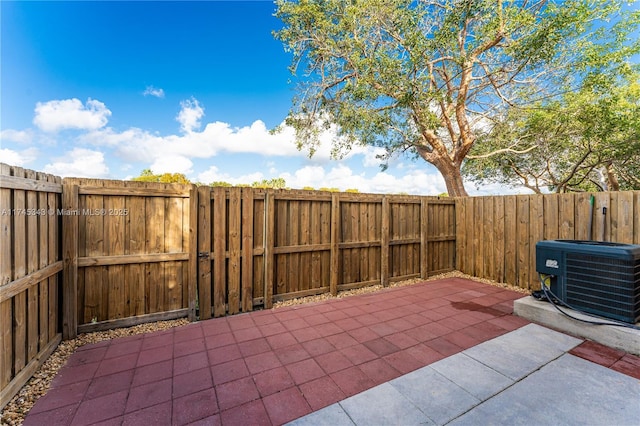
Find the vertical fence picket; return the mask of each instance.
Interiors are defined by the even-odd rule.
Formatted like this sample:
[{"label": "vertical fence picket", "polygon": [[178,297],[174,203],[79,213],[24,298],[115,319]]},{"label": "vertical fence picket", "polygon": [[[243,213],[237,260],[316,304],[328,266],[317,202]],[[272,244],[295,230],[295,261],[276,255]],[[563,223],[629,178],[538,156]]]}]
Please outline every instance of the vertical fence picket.
[{"label": "vertical fence picket", "polygon": [[253,237],[254,223],[254,204],[253,191],[247,188],[242,188],[242,216],[241,220],[242,232],[242,255],[241,276],[242,280],[241,285],[241,308],[244,313],[253,310],[253,283],[254,241]]}]

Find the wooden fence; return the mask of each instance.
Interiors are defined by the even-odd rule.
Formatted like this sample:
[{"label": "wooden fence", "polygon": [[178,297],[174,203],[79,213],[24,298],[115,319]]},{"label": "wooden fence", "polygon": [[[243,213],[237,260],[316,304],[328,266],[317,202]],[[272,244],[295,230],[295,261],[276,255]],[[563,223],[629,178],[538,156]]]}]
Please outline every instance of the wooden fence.
[{"label": "wooden fence", "polygon": [[347,289],[429,275],[455,269],[455,201],[428,197],[390,196],[299,191],[277,191],[248,188],[217,188],[201,187],[198,191],[198,281],[200,318],[250,311],[258,304],[269,308],[274,301]]},{"label": "wooden fence", "polygon": [[[527,289],[540,289],[535,266],[535,243],[541,240],[560,239],[593,240],[640,244],[640,191],[623,192],[585,193],[459,198],[456,207],[458,270],[471,275],[514,285]],[[595,202],[591,208],[591,195]]]},{"label": "wooden fence", "polygon": [[0,408],[5,405],[55,349],[61,340],[59,315],[60,309],[60,285],[59,274],[63,267],[60,252],[61,235],[59,218],[57,212],[61,207],[62,180],[58,177],[0,163],[0,323],[2,327],[0,331]]},{"label": "wooden fence", "polygon": [[196,191],[193,185],[182,185],[85,179],[65,179],[63,197],[63,251],[65,260],[64,281],[65,318],[63,324],[64,338],[73,337],[78,333],[132,325],[152,321],[171,319],[188,316],[195,320],[195,303]]},{"label": "wooden fence", "polygon": [[545,239],[590,239],[640,244],[640,192],[596,193],[592,209],[589,194],[533,195],[453,199],[432,197],[268,190],[249,188],[215,188],[184,185],[81,179],[66,179],[0,164],[0,390],[0,407],[4,406],[64,338],[73,338],[79,333],[177,317],[206,318],[249,311],[258,305],[269,309],[274,301],[372,285],[435,274],[456,269],[471,275],[528,288],[538,288],[535,270],[535,242]]}]

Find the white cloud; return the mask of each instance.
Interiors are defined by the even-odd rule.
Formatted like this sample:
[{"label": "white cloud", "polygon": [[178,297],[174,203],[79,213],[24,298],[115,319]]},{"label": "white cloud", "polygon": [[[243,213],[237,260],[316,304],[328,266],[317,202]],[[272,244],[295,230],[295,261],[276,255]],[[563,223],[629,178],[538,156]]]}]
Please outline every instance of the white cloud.
[{"label": "white cloud", "polygon": [[64,157],[56,158],[53,163],[47,164],[44,168],[44,172],[64,177],[80,177],[103,178],[109,176],[109,169],[105,163],[104,155],[102,152],[79,148],[75,148],[71,151],[67,152]]},{"label": "white cloud", "polygon": [[341,190],[356,188],[361,192],[374,193],[406,193],[418,195],[436,195],[445,191],[444,182],[440,175],[434,172],[416,171],[398,177],[386,172],[379,172],[368,178],[364,173],[355,175],[351,168],[344,164],[339,164],[327,170],[320,166],[306,166],[291,173],[283,173],[279,176],[284,178],[288,186],[294,188],[309,186],[317,189],[322,188],[337,188]]},{"label": "white cloud", "polygon": [[23,144],[28,144],[32,142],[33,138],[33,132],[30,130],[25,130],[19,131],[17,130],[8,129],[0,131],[0,141],[4,141],[15,142]]},{"label": "white cloud", "polygon": [[237,176],[233,176],[227,173],[221,172],[217,166],[211,166],[211,167],[197,176],[197,180],[206,184],[209,184],[213,182],[226,182],[233,185],[248,184],[265,179],[264,175],[260,172],[253,173]]},{"label": "white cloud", "polygon": [[182,173],[186,175],[193,172],[192,168],[193,164],[191,160],[183,156],[177,156],[173,157],[162,157],[157,159],[150,167],[153,172],[157,174],[168,173]]},{"label": "white cloud", "polygon": [[21,151],[17,151],[5,148],[1,148],[0,151],[0,162],[14,166],[22,167],[33,161],[37,158],[38,154],[38,150],[35,148],[31,148]]},{"label": "white cloud", "polygon": [[54,100],[43,103],[39,102],[36,104],[34,122],[37,127],[46,132],[55,132],[64,129],[70,129],[93,130],[104,127],[107,123],[111,112],[103,103],[96,100],[88,99],[85,106],[80,100],[75,98],[63,100]]},{"label": "white cloud", "polygon": [[364,153],[363,165],[366,167],[379,167],[382,161],[377,157],[382,155],[386,153],[386,149],[379,147],[368,147]]},{"label": "white cloud", "polygon": [[176,119],[181,125],[181,130],[184,132],[191,133],[196,129],[200,128],[200,120],[204,115],[204,109],[200,106],[198,101],[194,97],[190,100],[181,101],[181,110],[176,118]]},{"label": "white cloud", "polygon": [[143,91],[143,96],[153,96],[159,98],[163,98],[165,97],[165,93],[163,89],[161,88],[156,88],[153,86],[146,86],[144,93]]}]

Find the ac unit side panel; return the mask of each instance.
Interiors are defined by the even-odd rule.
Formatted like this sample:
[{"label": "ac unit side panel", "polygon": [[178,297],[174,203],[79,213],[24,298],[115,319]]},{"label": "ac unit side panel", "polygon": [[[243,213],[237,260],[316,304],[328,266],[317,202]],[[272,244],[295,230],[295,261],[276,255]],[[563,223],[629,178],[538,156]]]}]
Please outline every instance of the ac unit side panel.
[{"label": "ac unit side panel", "polygon": [[635,262],[628,259],[613,259],[592,254],[567,252],[565,256],[566,292],[566,303],[579,309],[605,317],[635,323],[640,317],[640,281],[637,277],[640,270],[640,261]]}]

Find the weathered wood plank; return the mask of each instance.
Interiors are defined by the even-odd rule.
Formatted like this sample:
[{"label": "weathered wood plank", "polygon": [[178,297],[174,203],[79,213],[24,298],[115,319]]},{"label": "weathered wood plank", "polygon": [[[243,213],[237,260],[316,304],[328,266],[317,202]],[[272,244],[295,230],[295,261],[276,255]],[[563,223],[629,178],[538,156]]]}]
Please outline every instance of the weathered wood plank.
[{"label": "weathered wood plank", "polygon": [[[183,225],[186,220],[187,224],[189,220],[188,212],[183,211],[183,204],[182,199],[175,197],[165,198],[165,226],[164,253],[186,253],[189,259],[188,247],[183,246]],[[187,307],[188,306],[183,300],[184,288],[187,284],[183,280],[183,262],[168,262],[164,264],[164,295],[165,303],[162,309],[164,311],[171,311]],[[184,265],[188,269],[188,264]]]},{"label": "weathered wood plank", "polygon": [[212,237],[211,194],[212,190],[209,186],[202,186],[198,188],[198,278],[199,316],[202,321],[211,318],[213,302],[212,295],[211,268]]},{"label": "weathered wood plank", "polygon": [[34,272],[9,283],[6,285],[0,287],[0,302],[3,302],[37,285],[42,281],[47,279],[58,272],[62,271],[63,267],[63,261],[58,261]]},{"label": "weathered wood plank", "polygon": [[[145,245],[145,251],[147,254],[158,253],[164,253],[164,248],[165,232],[164,228],[165,218],[165,205],[164,198],[158,197],[145,198],[145,230],[146,234]],[[148,300],[146,313],[155,313],[163,311],[165,303],[164,298],[164,288],[165,284],[164,267],[164,263],[145,263],[145,268],[146,278],[145,299]]]},{"label": "weathered wood plank", "polygon": [[[13,324],[14,330],[13,334],[14,346],[14,374],[16,374],[25,367],[27,360],[27,296],[26,292],[22,292],[14,297],[13,306]],[[26,216],[22,214],[13,215],[13,231],[14,239],[12,239],[14,259],[13,278],[16,279],[27,275],[27,225]],[[26,210],[26,192],[22,190],[14,190],[13,197],[14,206],[17,211],[22,211]],[[16,166],[13,170],[15,177],[25,177],[25,170]]]},{"label": "weathered wood plank", "polygon": [[265,309],[270,309],[273,305],[274,271],[274,255],[273,251],[274,247],[275,229],[275,200],[273,192],[268,192],[265,201],[265,208],[266,212],[264,226],[264,239],[265,243],[264,264],[264,287],[264,305]]},{"label": "weathered wood plank", "polygon": [[505,283],[513,285],[517,285],[517,253],[516,249],[517,235],[517,220],[516,215],[512,212],[516,212],[517,205],[515,196],[510,195],[505,197]]},{"label": "weathered wood plank", "polygon": [[[39,192],[37,195],[38,211],[45,213],[38,216],[38,269],[41,270],[49,265],[49,234],[48,227],[49,223],[47,215],[47,193]],[[49,287],[48,277],[38,284],[38,317],[39,321],[38,330],[38,348],[40,349],[45,347],[49,339],[49,326],[48,321],[49,297],[48,293]],[[47,181],[47,176],[43,173],[37,173],[37,181]],[[57,241],[51,241],[51,245],[57,245]]]},{"label": "weathered wood plank", "polygon": [[[11,381],[13,376],[12,372],[13,358],[13,316],[12,301],[0,298],[0,323],[2,326],[0,329],[0,389],[4,390]],[[12,259],[13,247],[12,240],[13,236],[12,231],[12,215],[8,214],[0,214],[0,291],[6,291],[5,288],[13,279],[12,266]],[[11,201],[12,191],[3,187],[0,190],[0,212],[5,212],[9,211],[14,207]],[[0,178],[3,182],[9,175],[11,171],[8,165],[0,163]],[[0,407],[4,407],[4,402],[1,402]]]},{"label": "weathered wood plank", "polygon": [[381,260],[380,264],[381,268],[380,277],[381,284],[386,288],[389,284],[389,246],[390,234],[389,236],[390,228],[390,205],[388,197],[384,196],[382,200],[382,212],[381,235]]},{"label": "weathered wood plank", "polygon": [[3,174],[0,180],[0,188],[2,189],[31,191],[49,193],[62,193],[62,184],[54,182],[49,182],[45,180],[36,179],[33,177],[11,176],[8,174]]},{"label": "weathered wood plank", "polygon": [[99,322],[80,325],[78,328],[78,333],[87,333],[112,329],[116,328],[127,327],[151,322],[172,320],[173,319],[183,318],[188,316],[188,309],[186,308],[170,311],[165,311],[120,319],[108,320]]},{"label": "weathered wood plank", "polygon": [[[132,260],[125,268],[125,278],[128,285],[128,294],[127,296],[129,303],[127,316],[134,316],[146,314],[147,310],[145,296],[145,283],[146,279],[145,272],[145,268],[141,261],[135,260],[135,256],[142,256],[145,252],[145,238],[146,234],[145,221],[145,198],[137,196],[130,196],[125,198],[125,203],[128,213],[125,220],[125,227],[124,256]],[[78,265],[82,267],[84,262],[90,259],[84,258],[78,258]],[[104,261],[115,261],[114,257],[107,257]],[[93,258],[92,261],[99,264],[99,258]]]},{"label": "weathered wood plank", "polygon": [[242,272],[241,295],[241,308],[244,313],[253,310],[253,266],[254,244],[253,236],[254,222],[254,204],[253,191],[247,188],[242,188],[242,216],[241,220],[242,228],[242,260],[241,270]]},{"label": "weathered wood plank", "polygon": [[530,212],[530,198],[526,195],[519,195],[516,199],[517,234],[517,285],[522,288],[528,288],[529,284],[530,270],[529,259],[530,261],[530,234],[529,230]]},{"label": "weathered wood plank", "polygon": [[228,310],[229,314],[234,314],[239,312],[240,308],[240,299],[241,267],[240,263],[241,235],[241,188],[230,188],[229,193],[228,216],[228,230],[229,238],[228,249],[229,253],[228,270]]},{"label": "weathered wood plank", "polygon": [[[494,197],[494,232],[495,232],[493,253],[494,261],[493,279],[504,284],[505,280],[504,274],[505,254],[505,220],[504,197]],[[460,207],[456,204],[456,210]]]},{"label": "weathered wood plank", "polygon": [[111,196],[130,196],[153,197],[181,197],[188,198],[190,193],[190,186],[173,184],[164,186],[164,188],[158,188],[156,184],[151,183],[152,187],[137,187],[129,186],[122,188],[117,185],[117,181],[109,181],[108,186],[96,185],[87,184],[79,186],[79,195],[86,195]]},{"label": "weathered wood plank", "polygon": [[553,240],[558,239],[559,233],[559,194],[550,194],[543,197],[544,219],[544,240]]},{"label": "weathered wood plank", "polygon": [[340,251],[339,247],[340,239],[340,200],[338,194],[333,194],[331,200],[331,215],[330,220],[331,238],[330,242],[331,248],[330,271],[330,292],[333,296],[337,295],[339,280],[338,276],[339,270],[339,261]]},{"label": "weathered wood plank", "polygon": [[575,239],[575,209],[574,194],[565,194],[560,198],[559,209],[560,225],[559,234],[560,239]]},{"label": "weathered wood plank", "polygon": [[226,287],[226,260],[225,256],[226,244],[226,193],[223,187],[214,187],[212,191],[214,196],[213,215],[213,252],[214,256],[213,267],[213,310],[215,318],[226,314],[226,300],[227,296]]},{"label": "weathered wood plank", "polygon": [[536,243],[544,239],[544,206],[543,195],[538,194],[529,196],[530,203],[529,224],[529,278],[528,289],[539,290],[540,288],[538,277],[536,270]]},{"label": "weathered wood plank", "polygon": [[[77,265],[78,257],[78,235],[79,217],[67,215],[62,217],[63,273],[63,295],[62,299],[63,309],[63,337],[65,340],[77,337],[78,313],[78,287],[77,283],[78,279],[78,269]],[[78,186],[65,184],[63,190],[63,199],[62,203],[63,209],[74,211],[78,209]]]}]

